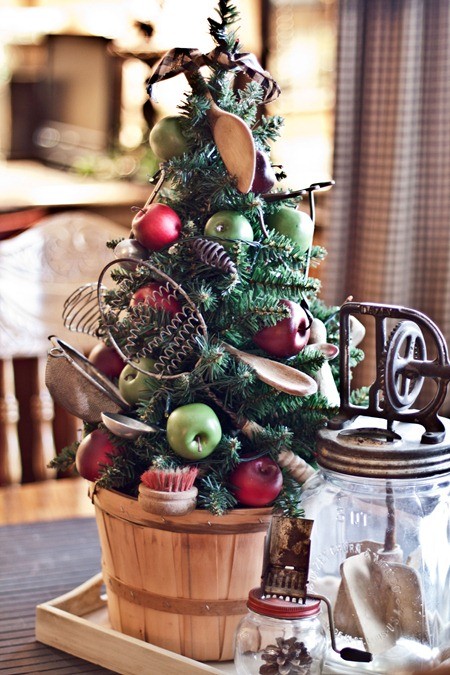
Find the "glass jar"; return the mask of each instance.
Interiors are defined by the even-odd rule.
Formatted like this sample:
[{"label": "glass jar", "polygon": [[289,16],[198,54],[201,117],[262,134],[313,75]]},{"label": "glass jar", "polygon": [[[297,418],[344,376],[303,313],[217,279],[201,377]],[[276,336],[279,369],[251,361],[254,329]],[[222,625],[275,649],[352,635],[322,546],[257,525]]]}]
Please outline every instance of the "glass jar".
[{"label": "glass jar", "polygon": [[261,587],[250,591],[247,604],[249,613],[239,622],[236,634],[235,647],[235,666],[238,675],[280,675],[293,672],[297,675],[318,675],[322,672],[327,646],[326,634],[319,619],[320,609],[320,601],[316,600],[296,603],[283,599],[264,596]]},{"label": "glass jar", "polygon": [[345,663],[330,649],[323,673],[361,673],[368,672],[400,675],[438,664],[450,655],[450,497],[449,448],[410,443],[400,427],[409,425],[399,425],[397,437],[388,444],[368,439],[364,433],[345,436],[328,429],[320,432],[317,458],[320,468],[303,486],[301,503],[306,518],[313,520],[310,557],[308,593],[326,595],[332,604],[337,648],[350,647],[369,650],[374,657],[371,663]]}]

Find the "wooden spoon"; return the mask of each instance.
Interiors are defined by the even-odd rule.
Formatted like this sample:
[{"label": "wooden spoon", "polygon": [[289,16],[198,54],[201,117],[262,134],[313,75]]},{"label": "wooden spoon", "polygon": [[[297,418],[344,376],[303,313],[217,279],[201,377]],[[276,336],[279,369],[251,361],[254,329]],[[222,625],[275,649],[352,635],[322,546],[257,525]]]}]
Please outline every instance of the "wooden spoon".
[{"label": "wooden spoon", "polygon": [[243,195],[250,191],[255,173],[256,151],[251,131],[245,122],[236,115],[222,110],[215,102],[205,80],[200,73],[186,75],[193,90],[205,95],[211,104],[207,114],[209,123],[216,146],[228,172],[237,178],[237,188]]},{"label": "wooden spoon", "polygon": [[240,360],[253,368],[259,379],[269,385],[278,390],[292,395],[301,396],[305,396],[313,394],[317,392],[317,384],[314,379],[304,373],[299,371],[292,367],[285,364],[273,361],[267,358],[249,354],[224,343],[224,347],[226,351],[235,356]]}]

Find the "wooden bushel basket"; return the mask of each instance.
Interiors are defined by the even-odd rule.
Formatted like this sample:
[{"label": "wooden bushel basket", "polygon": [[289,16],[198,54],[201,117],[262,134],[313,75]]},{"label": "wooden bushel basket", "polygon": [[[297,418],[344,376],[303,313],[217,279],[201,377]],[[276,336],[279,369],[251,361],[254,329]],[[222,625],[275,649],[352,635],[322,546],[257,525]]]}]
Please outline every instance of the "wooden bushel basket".
[{"label": "wooden bushel basket", "polygon": [[184,516],[170,517],[150,514],[142,510],[137,499],[112,491],[92,487],[91,494],[95,507],[102,552],[102,572],[107,591],[110,622],[113,629],[198,661],[224,661],[233,659],[234,635],[239,620],[246,612],[246,603],[249,590],[260,585],[265,538],[271,517],[271,508],[236,509],[223,516],[214,516],[208,511],[196,510]]}]

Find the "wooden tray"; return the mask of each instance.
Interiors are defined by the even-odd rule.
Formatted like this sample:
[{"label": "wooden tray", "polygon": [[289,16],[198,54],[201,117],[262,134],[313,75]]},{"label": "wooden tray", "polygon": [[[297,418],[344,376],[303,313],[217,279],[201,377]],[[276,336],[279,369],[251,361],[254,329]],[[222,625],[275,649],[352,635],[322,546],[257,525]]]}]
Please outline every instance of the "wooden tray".
[{"label": "wooden tray", "polygon": [[201,663],[110,629],[106,597],[102,594],[103,576],[99,574],[68,593],[36,607],[36,639],[40,642],[124,675],[134,675],[139,672],[156,672],[160,675],[221,675],[226,674],[235,675],[236,671],[233,662],[213,663]]}]

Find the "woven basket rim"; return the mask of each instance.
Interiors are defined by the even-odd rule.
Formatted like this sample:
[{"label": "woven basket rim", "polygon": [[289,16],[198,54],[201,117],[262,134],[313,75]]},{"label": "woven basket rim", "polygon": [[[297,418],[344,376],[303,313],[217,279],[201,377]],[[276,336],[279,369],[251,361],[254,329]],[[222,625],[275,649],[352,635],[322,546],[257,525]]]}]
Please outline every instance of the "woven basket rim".
[{"label": "woven basket rim", "polygon": [[179,516],[163,516],[146,512],[141,507],[137,498],[124,494],[112,489],[101,488],[89,482],[89,495],[96,508],[107,513],[111,516],[137,525],[182,532],[210,533],[255,532],[267,529],[272,517],[273,511],[271,507],[257,508],[245,508],[233,509],[221,516],[216,516],[206,510],[196,509],[187,515]]}]

